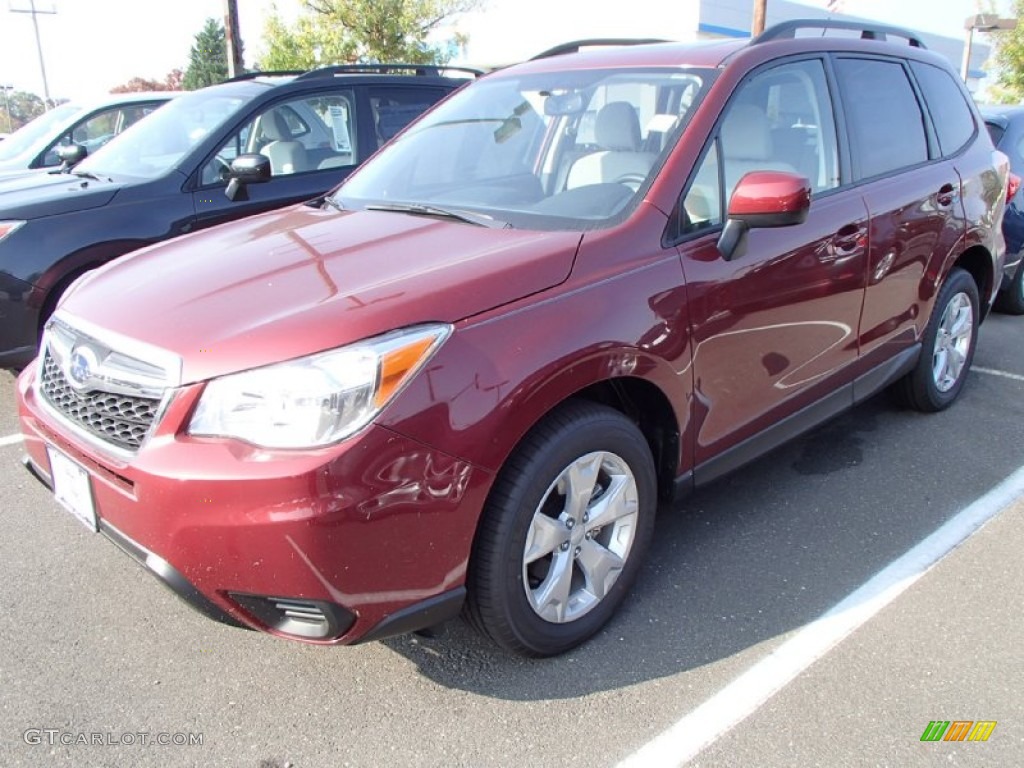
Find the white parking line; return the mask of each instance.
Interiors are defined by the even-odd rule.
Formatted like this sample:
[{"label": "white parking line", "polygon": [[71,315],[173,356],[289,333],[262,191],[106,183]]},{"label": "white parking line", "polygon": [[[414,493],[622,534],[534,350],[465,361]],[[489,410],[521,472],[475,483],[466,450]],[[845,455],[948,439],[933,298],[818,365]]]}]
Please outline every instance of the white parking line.
[{"label": "white parking line", "polygon": [[977,372],[1024,382],[1024,375],[1017,374],[999,370],[986,368],[982,367],[972,366],[971,370]]},{"label": "white parking line", "polygon": [[22,434],[15,434],[2,437],[0,437],[0,447],[16,444],[22,441]]},{"label": "white parking line", "polygon": [[960,512],[913,548],[895,560],[822,616],[798,631],[778,648],[619,764],[618,768],[653,768],[657,766],[678,766],[686,763],[749,716],[816,661],[821,658],[913,584],[944,557],[976,532],[1016,498],[1024,494],[1024,471],[1024,466],[1004,481]]}]

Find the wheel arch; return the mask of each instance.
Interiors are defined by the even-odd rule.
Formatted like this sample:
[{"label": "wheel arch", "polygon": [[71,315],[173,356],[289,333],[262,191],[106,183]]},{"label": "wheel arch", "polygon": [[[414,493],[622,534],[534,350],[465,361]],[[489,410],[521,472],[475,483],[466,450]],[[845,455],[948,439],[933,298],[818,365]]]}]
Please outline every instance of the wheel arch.
[{"label": "wheel arch", "polygon": [[49,312],[54,309],[59,298],[76,279],[87,272],[97,268],[114,259],[147,245],[146,241],[122,240],[88,246],[69,254],[50,266],[34,283],[34,288],[28,302],[38,312],[36,322],[40,332]]},{"label": "wheel arch", "polygon": [[970,274],[978,288],[978,293],[981,300],[980,314],[983,321],[991,306],[991,299],[995,292],[995,275],[992,255],[987,248],[980,244],[976,244],[969,247],[958,255],[943,275],[944,281],[952,268],[959,267]]}]

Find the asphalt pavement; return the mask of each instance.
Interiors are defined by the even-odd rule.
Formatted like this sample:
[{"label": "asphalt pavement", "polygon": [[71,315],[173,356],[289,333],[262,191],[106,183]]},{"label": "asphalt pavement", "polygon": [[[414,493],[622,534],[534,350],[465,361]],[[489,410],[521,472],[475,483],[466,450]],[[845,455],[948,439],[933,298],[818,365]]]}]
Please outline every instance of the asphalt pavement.
[{"label": "asphalt pavement", "polygon": [[[457,620],[438,638],[404,637],[352,648],[311,647],[215,624],[193,612],[104,539],[87,531],[20,467],[20,445],[0,443],[0,521],[0,603],[7,612],[0,633],[0,766],[245,766],[259,768],[338,766],[612,766],[622,761],[742,675],[889,564],[1024,465],[1024,392],[1023,319],[994,315],[983,327],[973,373],[959,403],[940,415],[904,412],[885,394],[692,496],[677,510],[662,510],[648,564],[618,617],[586,646],[560,658],[532,662],[497,651]],[[693,759],[700,766],[795,766],[1024,765],[1024,652],[1022,648],[1024,503],[1012,504],[867,622]],[[920,742],[932,720],[997,721],[987,742]],[[0,439],[15,432],[12,377],[0,374]]]}]

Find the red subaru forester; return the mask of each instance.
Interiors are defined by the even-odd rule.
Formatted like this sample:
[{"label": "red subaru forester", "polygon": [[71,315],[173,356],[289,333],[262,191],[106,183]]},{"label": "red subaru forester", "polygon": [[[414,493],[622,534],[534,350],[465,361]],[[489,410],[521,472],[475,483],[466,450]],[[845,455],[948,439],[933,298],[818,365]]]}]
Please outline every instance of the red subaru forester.
[{"label": "red subaru forester", "polygon": [[46,329],[38,361],[19,378],[19,406],[30,468],[86,526],[109,537],[198,609],[215,619],[309,642],[348,644],[424,628],[464,611],[472,624],[508,649],[531,655],[557,654],[583,642],[609,619],[643,564],[657,505],[724,474],[893,383],[917,410],[940,411],[958,396],[970,367],[978,330],[999,285],[1004,248],[1000,228],[1009,171],[954,71],[907,31],[826,22],[841,35],[822,35],[822,21],[780,24],[752,41],[558,50],[483,78],[453,95],[407,129],[330,196],[141,250],[83,278],[70,290]]}]

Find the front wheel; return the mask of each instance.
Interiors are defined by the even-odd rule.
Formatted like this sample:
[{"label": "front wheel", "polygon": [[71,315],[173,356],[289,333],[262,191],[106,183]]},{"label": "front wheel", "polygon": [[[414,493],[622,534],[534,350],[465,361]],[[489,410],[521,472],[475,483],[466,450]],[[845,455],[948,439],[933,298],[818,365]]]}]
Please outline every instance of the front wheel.
[{"label": "front wheel", "polygon": [[572,402],[556,411],[523,439],[500,473],[481,518],[470,563],[466,612],[470,623],[504,648],[529,656],[549,656],[567,651],[586,640],[608,621],[627,592],[640,567],[652,533],[656,504],[656,481],[653,459],[645,438],[636,425],[616,410],[588,402]]},{"label": "front wheel", "polygon": [[933,412],[945,409],[956,399],[962,389],[972,362],[978,334],[979,305],[978,288],[971,275],[961,268],[953,268],[939,293],[923,338],[923,348],[917,366],[900,383],[903,397],[910,406],[920,411]]}]

